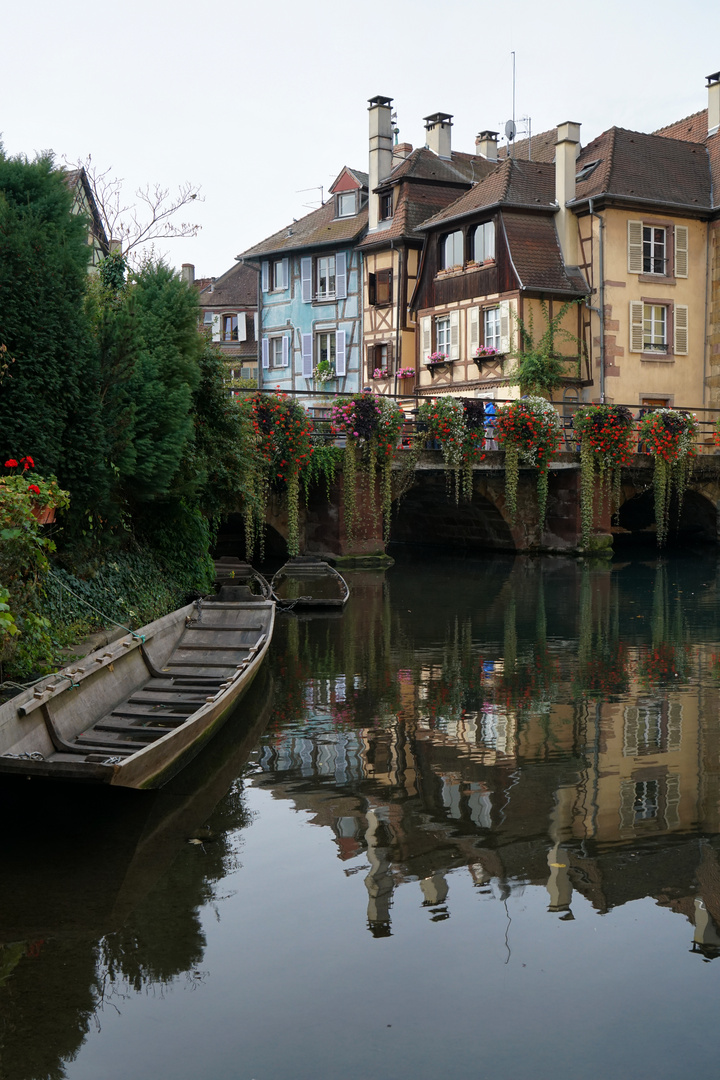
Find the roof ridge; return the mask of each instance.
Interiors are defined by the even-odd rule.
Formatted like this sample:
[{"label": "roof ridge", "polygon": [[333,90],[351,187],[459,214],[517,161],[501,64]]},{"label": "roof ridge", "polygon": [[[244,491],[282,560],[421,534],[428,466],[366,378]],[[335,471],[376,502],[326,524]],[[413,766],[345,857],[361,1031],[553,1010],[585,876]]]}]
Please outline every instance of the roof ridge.
[{"label": "roof ridge", "polygon": [[647,134],[657,135],[661,132],[693,119],[707,112],[707,106],[694,112],[662,126]]}]

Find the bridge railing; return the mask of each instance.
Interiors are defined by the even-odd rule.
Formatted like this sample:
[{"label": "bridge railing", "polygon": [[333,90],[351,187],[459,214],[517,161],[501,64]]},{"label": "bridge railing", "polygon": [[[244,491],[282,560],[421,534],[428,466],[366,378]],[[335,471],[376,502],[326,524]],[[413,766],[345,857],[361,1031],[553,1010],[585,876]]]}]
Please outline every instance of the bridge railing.
[{"label": "bridge railing", "polygon": [[[303,400],[312,399],[312,403],[307,406],[313,421],[314,429],[313,438],[317,444],[340,445],[344,442],[333,430],[330,416],[335,399],[345,399],[351,395],[331,391],[293,390],[290,396]],[[672,405],[673,410],[690,412],[696,417],[697,433],[694,443],[698,454],[716,454],[720,451],[715,442],[716,425],[720,416],[720,409]],[[416,435],[422,435],[424,428],[416,419],[418,409],[421,403],[430,399],[427,395],[387,394],[401,406],[408,416],[402,434],[401,446],[409,446]],[[573,424],[574,413],[586,402],[576,401],[552,402],[562,422],[564,449],[570,453],[579,450],[578,437]],[[644,413],[661,406],[626,404],[635,420],[635,430],[638,452],[642,452],[639,436],[640,422]],[[279,392],[274,387],[260,390],[232,390],[232,395],[238,397],[259,392],[272,394]],[[492,398],[495,407],[511,403],[517,399]],[[323,404],[317,404],[319,398]]]}]

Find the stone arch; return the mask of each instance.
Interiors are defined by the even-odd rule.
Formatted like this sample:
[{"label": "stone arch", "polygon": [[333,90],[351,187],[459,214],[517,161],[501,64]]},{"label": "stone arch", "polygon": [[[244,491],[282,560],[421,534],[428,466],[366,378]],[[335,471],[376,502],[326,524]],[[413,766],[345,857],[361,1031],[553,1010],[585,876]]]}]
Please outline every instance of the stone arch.
[{"label": "stone arch", "polygon": [[[670,510],[670,530],[669,539],[695,540],[702,543],[718,543],[718,513],[717,504],[712,491],[689,487],[685,494],[679,520],[676,501]],[[651,539],[655,526],[654,493],[651,486],[639,491],[632,489],[628,492],[619,509],[618,520],[620,527],[637,539],[644,533]]]},{"label": "stone arch", "polygon": [[517,548],[511,530],[489,491],[478,492],[477,485],[471,502],[454,503],[454,493],[448,494],[444,472],[427,470],[394,507],[391,529],[391,542],[414,544],[437,545],[450,548],[477,548],[513,551]]}]

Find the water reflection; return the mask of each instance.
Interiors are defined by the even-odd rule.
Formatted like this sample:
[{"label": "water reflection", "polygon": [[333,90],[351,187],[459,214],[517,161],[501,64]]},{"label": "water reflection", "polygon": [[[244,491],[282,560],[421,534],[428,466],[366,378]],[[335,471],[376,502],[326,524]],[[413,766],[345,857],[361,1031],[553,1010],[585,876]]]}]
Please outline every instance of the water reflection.
[{"label": "water reflection", "polygon": [[706,958],[716,955],[720,917],[718,849],[718,652],[716,564],[704,560],[672,564],[661,561],[592,568],[570,560],[495,559],[492,563],[396,566],[385,578],[353,580],[353,604],[340,623],[291,620],[281,651],[280,709],[256,757],[260,773],[253,781],[312,814],[313,823],[328,827],[343,863],[366,859],[367,927],[378,938],[392,933],[394,893],[409,884],[432,921],[452,916],[447,875],[464,866],[480,891],[489,887],[506,896],[529,884],[546,886],[549,912],[571,921],[574,894],[582,894],[599,913],[648,895],[690,921],[694,948]]}]

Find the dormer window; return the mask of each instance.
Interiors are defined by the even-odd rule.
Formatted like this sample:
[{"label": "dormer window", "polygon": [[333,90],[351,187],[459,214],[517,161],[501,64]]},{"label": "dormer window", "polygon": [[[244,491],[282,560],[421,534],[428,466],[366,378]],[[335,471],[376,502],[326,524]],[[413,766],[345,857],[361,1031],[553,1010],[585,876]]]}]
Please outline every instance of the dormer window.
[{"label": "dormer window", "polygon": [[342,218],[354,216],[357,212],[357,191],[352,191],[348,192],[343,192],[336,195],[336,218]]},{"label": "dormer window", "polygon": [[456,267],[462,267],[464,262],[463,239],[463,232],[459,230],[448,234],[442,238],[441,245],[441,269],[450,269]]},{"label": "dormer window", "polygon": [[474,250],[473,255],[476,262],[481,263],[495,259],[495,227],[494,222],[490,221],[477,226],[475,230],[473,240]]},{"label": "dormer window", "polygon": [[580,170],[576,174],[576,182],[581,182],[588,178],[600,163],[600,159],[588,162],[582,166]]},{"label": "dormer window", "polygon": [[391,191],[390,193],[379,195],[379,214],[380,220],[390,220],[393,216],[393,196]]}]

